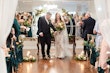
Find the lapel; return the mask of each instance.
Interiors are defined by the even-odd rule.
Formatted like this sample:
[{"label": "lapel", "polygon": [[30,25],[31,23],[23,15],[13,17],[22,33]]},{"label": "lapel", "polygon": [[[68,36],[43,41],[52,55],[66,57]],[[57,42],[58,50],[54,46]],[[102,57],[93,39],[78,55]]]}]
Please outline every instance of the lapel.
[{"label": "lapel", "polygon": [[44,17],[45,22],[48,26],[49,24],[49,23],[47,19],[46,20],[45,15]]}]

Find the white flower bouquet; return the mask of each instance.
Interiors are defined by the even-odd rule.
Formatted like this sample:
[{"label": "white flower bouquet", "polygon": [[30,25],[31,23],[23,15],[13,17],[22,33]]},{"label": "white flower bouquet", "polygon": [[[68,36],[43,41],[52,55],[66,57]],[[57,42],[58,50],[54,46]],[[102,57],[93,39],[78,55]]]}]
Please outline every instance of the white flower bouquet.
[{"label": "white flower bouquet", "polygon": [[80,54],[75,57],[75,60],[82,61],[86,61],[87,59],[84,55],[84,54],[83,50]]}]

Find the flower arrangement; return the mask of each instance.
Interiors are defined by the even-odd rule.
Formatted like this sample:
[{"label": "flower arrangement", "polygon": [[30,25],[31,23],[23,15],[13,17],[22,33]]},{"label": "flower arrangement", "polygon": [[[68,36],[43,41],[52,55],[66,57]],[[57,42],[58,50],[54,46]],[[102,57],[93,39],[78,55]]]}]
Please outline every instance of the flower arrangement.
[{"label": "flower arrangement", "polygon": [[36,60],[37,59],[33,56],[28,56],[30,57],[24,57],[23,60],[25,62],[35,62]]},{"label": "flower arrangement", "polygon": [[31,25],[28,21],[27,19],[24,23],[24,26],[28,27],[32,26]]},{"label": "flower arrangement", "polygon": [[75,60],[82,61],[86,61],[88,59],[84,56],[84,52],[82,51],[79,55],[75,56]]},{"label": "flower arrangement", "polygon": [[28,27],[30,27],[32,24],[33,17],[32,16],[32,12],[17,12],[19,13],[15,16],[19,16],[16,18],[20,18],[18,20],[21,26],[22,25]]},{"label": "flower arrangement", "polygon": [[65,13],[63,14],[69,17],[72,18],[72,17],[67,10],[62,8],[62,13]]},{"label": "flower arrangement", "polygon": [[36,14],[34,15],[38,16],[44,12],[44,9],[38,10],[37,8],[36,10]]},{"label": "flower arrangement", "polygon": [[36,60],[36,58],[34,56],[30,55],[30,51],[28,51],[27,54],[27,56],[23,58],[23,61],[26,62],[35,62]]},{"label": "flower arrangement", "polygon": [[86,46],[91,47],[95,47],[95,45],[94,38],[93,38],[88,41],[84,41],[83,45]]},{"label": "flower arrangement", "polygon": [[58,31],[61,31],[65,29],[64,23],[62,22],[60,23],[58,23],[56,27],[57,32]]}]

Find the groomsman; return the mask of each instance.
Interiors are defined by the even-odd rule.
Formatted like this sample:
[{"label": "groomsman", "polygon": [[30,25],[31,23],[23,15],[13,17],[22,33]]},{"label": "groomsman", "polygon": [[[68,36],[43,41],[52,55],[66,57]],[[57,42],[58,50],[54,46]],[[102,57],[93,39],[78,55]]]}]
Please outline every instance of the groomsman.
[{"label": "groomsman", "polygon": [[46,59],[45,54],[45,44],[47,44],[47,52],[48,58],[50,58],[50,54],[51,40],[51,35],[50,28],[52,28],[55,32],[56,30],[50,21],[51,15],[50,11],[49,13],[48,11],[45,16],[40,17],[38,21],[38,30],[37,35],[39,35],[39,39],[41,44],[41,48],[42,54],[43,59]]},{"label": "groomsman", "polygon": [[[87,34],[93,34],[93,30],[95,25],[95,21],[96,23],[95,19],[92,18],[90,14],[90,13],[87,12],[85,15],[85,20],[83,20],[83,37],[85,41],[89,40],[87,38]],[[85,45],[84,48],[84,52],[85,56],[87,51],[88,56],[89,58],[90,56],[90,50],[87,49]]]}]

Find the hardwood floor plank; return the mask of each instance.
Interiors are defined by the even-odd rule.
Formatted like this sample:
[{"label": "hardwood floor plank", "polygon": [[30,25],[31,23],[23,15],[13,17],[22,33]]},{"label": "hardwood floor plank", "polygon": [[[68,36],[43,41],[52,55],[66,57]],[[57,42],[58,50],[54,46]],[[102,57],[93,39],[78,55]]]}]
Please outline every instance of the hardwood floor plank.
[{"label": "hardwood floor plank", "polygon": [[18,73],[97,73],[95,69],[94,68],[90,68],[90,64],[88,63],[86,62],[88,61],[78,61],[66,59],[62,60],[58,59],[53,59],[49,60],[40,60],[34,63],[24,63],[20,65]]}]

